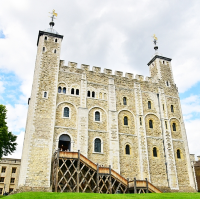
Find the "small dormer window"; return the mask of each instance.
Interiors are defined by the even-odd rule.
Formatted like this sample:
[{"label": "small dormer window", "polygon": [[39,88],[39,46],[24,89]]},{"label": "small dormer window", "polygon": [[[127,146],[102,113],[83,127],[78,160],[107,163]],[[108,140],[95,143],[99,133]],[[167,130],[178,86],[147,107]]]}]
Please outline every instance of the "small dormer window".
[{"label": "small dormer window", "polygon": [[57,39],[55,39],[56,44],[57,43]]}]

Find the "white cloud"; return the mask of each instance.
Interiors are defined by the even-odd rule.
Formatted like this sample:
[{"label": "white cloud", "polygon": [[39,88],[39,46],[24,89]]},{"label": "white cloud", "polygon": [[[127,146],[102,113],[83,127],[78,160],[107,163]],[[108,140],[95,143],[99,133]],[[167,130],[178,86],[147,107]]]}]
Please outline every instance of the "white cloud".
[{"label": "white cloud", "polygon": [[16,133],[22,131],[20,130],[25,128],[27,113],[27,106],[25,105],[20,104],[16,104],[13,106],[9,104],[5,106],[6,107],[8,111],[7,112],[7,123],[10,131],[16,134]]},{"label": "white cloud", "polygon": [[21,159],[23,145],[24,137],[24,133],[22,130],[18,136],[17,137],[17,141],[16,139],[17,145],[15,152],[14,152],[10,155],[4,157],[8,158],[12,158]]}]

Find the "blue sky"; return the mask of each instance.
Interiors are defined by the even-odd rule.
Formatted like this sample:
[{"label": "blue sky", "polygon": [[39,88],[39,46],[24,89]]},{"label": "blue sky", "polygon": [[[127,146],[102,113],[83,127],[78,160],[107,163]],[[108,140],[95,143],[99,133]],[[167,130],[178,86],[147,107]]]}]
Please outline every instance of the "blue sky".
[{"label": "blue sky", "polygon": [[18,145],[17,151],[10,157],[21,157],[21,152],[26,121],[27,111],[27,101],[30,96],[36,56],[37,48],[36,44],[39,30],[45,30],[48,26],[50,20],[48,13],[54,8],[58,14],[55,28],[64,38],[62,43],[61,58],[67,65],[68,61],[77,61],[79,68],[82,63],[92,66],[98,66],[102,68],[109,68],[115,70],[148,76],[149,72],[147,64],[154,54],[152,39],[154,33],[158,38],[159,53],[164,56],[172,58],[172,66],[175,82],[179,89],[182,107],[189,144],[190,152],[200,156],[200,148],[199,144],[200,136],[199,126],[200,122],[200,53],[200,29],[199,25],[200,17],[200,1],[196,0],[191,1],[187,0],[180,1],[176,0],[171,1],[167,0],[147,0],[135,1],[129,0],[125,1],[121,0],[104,0],[100,1],[88,0],[80,1],[60,0],[59,4],[53,0],[34,1],[32,0],[2,0],[0,8],[0,103],[7,105],[8,111],[8,125],[10,130],[19,136],[17,141]]}]

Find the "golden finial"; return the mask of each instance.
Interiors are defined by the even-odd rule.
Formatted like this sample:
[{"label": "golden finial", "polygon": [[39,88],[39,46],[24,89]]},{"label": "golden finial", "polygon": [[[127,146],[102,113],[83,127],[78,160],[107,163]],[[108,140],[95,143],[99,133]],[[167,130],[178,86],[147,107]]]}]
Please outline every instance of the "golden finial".
[{"label": "golden finial", "polygon": [[54,21],[55,17],[57,17],[58,14],[54,11],[56,10],[54,8],[52,12],[49,12],[52,16],[49,17],[53,20],[50,22],[50,26],[52,29],[54,25]]},{"label": "golden finial", "polygon": [[158,41],[156,40],[158,40],[155,34],[153,36],[154,40]]}]

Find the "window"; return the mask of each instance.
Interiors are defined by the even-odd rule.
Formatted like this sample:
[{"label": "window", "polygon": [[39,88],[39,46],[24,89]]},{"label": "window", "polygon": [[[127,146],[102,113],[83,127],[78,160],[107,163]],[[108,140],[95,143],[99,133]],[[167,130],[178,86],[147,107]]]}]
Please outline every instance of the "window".
[{"label": "window", "polygon": [[153,128],[153,121],[151,120],[149,120],[149,128]]},{"label": "window", "polygon": [[90,91],[88,91],[87,94],[88,97],[90,97]]},{"label": "window", "polygon": [[54,53],[56,53],[56,49],[55,48]]},{"label": "window", "polygon": [[45,40],[47,40],[47,37],[45,35]]},{"label": "window", "polygon": [[126,145],[125,150],[127,155],[130,155],[130,146],[128,145]]},{"label": "window", "polygon": [[165,64],[164,60],[163,63],[164,64]]},{"label": "window", "polygon": [[71,94],[74,94],[74,88],[71,89]]},{"label": "window", "polygon": [[166,80],[166,85],[169,86],[169,82],[167,81]]},{"label": "window", "polygon": [[124,118],[124,125],[128,125],[128,117],[126,115]]},{"label": "window", "polygon": [[12,168],[12,173],[16,173],[16,168]]},{"label": "window", "polygon": [[44,94],[44,98],[47,98],[47,92],[45,90]]},{"label": "window", "polygon": [[45,47],[43,47],[43,53],[45,51]]},{"label": "window", "polygon": [[58,87],[58,93],[61,93],[61,89],[62,91],[61,87]]},{"label": "window", "polygon": [[57,42],[57,39],[55,39],[55,42]]},{"label": "window", "polygon": [[140,125],[142,125],[142,118],[140,116]]},{"label": "window", "polygon": [[94,152],[101,152],[101,140],[98,138],[96,138],[94,144]]},{"label": "window", "polygon": [[163,105],[163,112],[164,110],[164,103]]},{"label": "window", "polygon": [[79,95],[79,89],[76,89],[76,95]]},{"label": "window", "polygon": [[3,189],[4,188],[0,188],[0,195],[2,195]]},{"label": "window", "polygon": [[127,101],[126,97],[123,97],[123,105],[127,105]]},{"label": "window", "polygon": [[4,177],[0,177],[0,182],[4,182]]},{"label": "window", "polygon": [[148,109],[151,109],[151,101],[148,101]]},{"label": "window", "polygon": [[176,123],[173,123],[172,125],[173,131],[176,131]]},{"label": "window", "polygon": [[167,121],[165,121],[165,124],[167,130]]},{"label": "window", "polygon": [[15,182],[15,178],[11,178],[10,183],[14,183]]},{"label": "window", "polygon": [[174,112],[174,107],[175,106],[171,105],[171,112]]},{"label": "window", "polygon": [[13,188],[9,188],[9,192],[10,194],[13,190]]},{"label": "window", "polygon": [[6,167],[2,167],[1,173],[5,173],[6,171]]},{"label": "window", "polygon": [[69,109],[70,108],[66,107],[64,109],[63,117],[69,117]]},{"label": "window", "polygon": [[63,87],[63,93],[66,94],[66,87]]},{"label": "window", "polygon": [[101,112],[97,111],[95,113],[95,121],[100,121],[100,113]]},{"label": "window", "polygon": [[181,156],[179,148],[177,151],[177,158],[180,159],[181,159]]},{"label": "window", "polygon": [[157,150],[157,148],[155,146],[153,149],[153,157],[158,157]]},{"label": "window", "polygon": [[93,90],[92,95],[92,97],[95,98],[95,92]]}]

